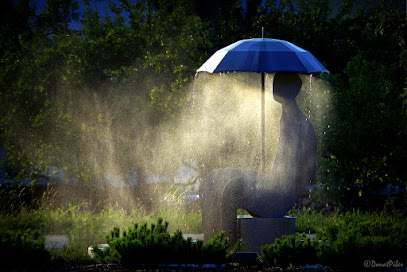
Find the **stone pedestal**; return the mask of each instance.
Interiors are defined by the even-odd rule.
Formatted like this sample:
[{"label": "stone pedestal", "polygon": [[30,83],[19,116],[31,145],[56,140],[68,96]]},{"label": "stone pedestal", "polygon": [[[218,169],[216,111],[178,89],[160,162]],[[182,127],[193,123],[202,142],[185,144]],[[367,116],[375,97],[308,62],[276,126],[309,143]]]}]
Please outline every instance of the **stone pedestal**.
[{"label": "stone pedestal", "polygon": [[238,216],[238,233],[240,233],[240,237],[243,241],[243,245],[240,252],[260,252],[260,248],[264,245],[273,243],[276,238],[281,238],[282,235],[295,235],[295,218],[291,217],[273,218],[254,218],[250,216]]}]

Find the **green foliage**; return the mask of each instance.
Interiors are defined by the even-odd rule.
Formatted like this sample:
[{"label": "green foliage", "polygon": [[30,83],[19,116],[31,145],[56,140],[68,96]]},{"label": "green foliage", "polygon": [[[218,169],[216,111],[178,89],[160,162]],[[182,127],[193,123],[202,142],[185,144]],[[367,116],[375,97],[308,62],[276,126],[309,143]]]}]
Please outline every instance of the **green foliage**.
[{"label": "green foliage", "polygon": [[304,207],[303,208],[302,210],[292,210],[287,214],[290,216],[295,217],[296,231],[300,233],[316,233],[322,231],[323,227],[329,219],[329,217],[323,215],[322,211],[319,211],[308,209]]},{"label": "green foliage", "polygon": [[[58,260],[71,263],[82,263],[84,264],[92,262],[88,255],[87,248],[93,244],[102,243],[107,232],[115,226],[125,229],[134,224],[134,222],[143,221],[154,222],[158,216],[163,216],[168,217],[172,227],[168,230],[172,232],[180,228],[185,233],[201,233],[201,215],[199,210],[186,211],[183,207],[174,205],[169,209],[164,207],[164,205],[155,207],[149,214],[140,206],[133,204],[129,210],[117,205],[84,201],[85,200],[75,202],[71,199],[66,201],[67,203],[57,203],[55,198],[50,201],[47,196],[52,193],[47,191],[42,194],[36,195],[26,205],[24,194],[17,190],[13,191],[10,185],[9,190],[10,196],[3,191],[0,199],[4,205],[10,204],[10,206],[3,206],[0,212],[0,232],[6,232],[11,230],[23,233],[28,229],[33,229],[40,233],[59,235],[67,235],[69,242],[63,249],[52,252],[53,257]],[[41,205],[30,206],[30,202],[35,203],[41,202]],[[26,188],[21,192],[25,192],[30,188]]]},{"label": "green foliage", "polygon": [[28,230],[24,232],[19,231],[15,232],[0,230],[0,268],[28,268],[45,267],[51,262],[51,254],[45,248],[45,238],[37,231],[32,231]]},{"label": "green foliage", "polygon": [[[405,177],[399,175],[406,159],[404,152],[400,152],[405,149],[404,143],[400,137],[404,137],[406,120],[402,111],[403,105],[401,94],[402,89],[397,88],[398,80],[398,64],[384,65],[375,61],[368,61],[359,53],[348,65],[345,71],[349,81],[348,89],[334,85],[334,89],[337,93],[336,108],[341,119],[334,125],[339,128],[334,135],[338,151],[336,157],[337,161],[336,170],[335,177],[342,177],[348,184],[364,191],[372,190],[373,191],[384,184],[392,183],[398,186]],[[354,139],[351,143],[344,138],[346,137]],[[346,145],[346,149],[339,148]],[[374,145],[374,150],[370,147]]]},{"label": "green foliage", "polygon": [[405,10],[397,7],[396,3],[381,1],[377,6],[356,12],[353,16],[345,17],[339,20],[339,25],[349,30],[346,39],[347,43],[359,44],[352,49],[347,47],[348,54],[347,63],[343,65],[343,70],[330,76],[331,83],[334,99],[335,117],[332,121],[333,131],[326,155],[326,168],[331,170],[324,181],[332,185],[341,183],[342,192],[342,202],[345,206],[350,204],[352,199],[354,204],[360,204],[370,192],[374,192],[389,183],[400,186],[405,187],[407,178],[405,171],[401,170],[407,159],[405,155],[406,143],[402,139],[406,137],[406,122],[407,122],[404,96],[406,63],[400,61],[406,49],[405,42],[400,40],[402,33],[406,33],[406,25],[403,21],[405,17]]},{"label": "green foliage", "polygon": [[193,242],[191,238],[184,239],[181,231],[176,231],[172,236],[168,231],[168,222],[163,222],[163,218],[159,218],[156,224],[152,224],[149,228],[146,223],[142,225],[135,224],[134,227],[120,233],[120,228],[114,228],[106,238],[109,247],[103,250],[100,249],[96,246],[93,247],[96,257],[97,262],[102,263],[141,264],[186,264],[190,263],[197,264],[212,263],[217,264],[221,264],[225,263],[232,253],[226,253],[229,246],[228,240],[222,233],[213,237],[206,243],[201,240]]},{"label": "green foliage", "polygon": [[283,235],[281,239],[277,238],[273,244],[266,245],[261,248],[261,259],[263,263],[267,266],[271,266],[288,267],[293,265],[300,266],[300,265],[313,264],[317,261],[317,253],[315,244],[319,242],[313,241],[308,237],[304,235],[302,237],[294,235],[287,236]]},{"label": "green foliage", "polygon": [[345,213],[342,223],[338,224],[327,225],[324,232],[320,236],[323,241],[327,240],[327,243],[321,243],[319,250],[319,257],[321,262],[330,266],[349,267],[355,266],[362,267],[365,260],[375,260],[378,262],[385,262],[389,260],[398,260],[405,263],[405,246],[407,239],[406,221],[402,219],[396,220],[390,217],[386,217],[380,214],[371,216],[366,221],[366,216],[360,215],[357,212],[352,215]]},{"label": "green foliage", "polygon": [[163,202],[162,204],[155,207],[152,212],[145,216],[143,220],[153,223],[155,222],[157,217],[165,217],[170,224],[169,229],[170,232],[173,232],[177,230],[181,230],[185,233],[202,233],[202,221],[201,214],[200,210],[188,210],[181,206],[176,207],[176,206],[165,205]]},{"label": "green foliage", "polygon": [[25,210],[32,211],[38,209],[40,209],[48,204],[51,196],[53,195],[51,190],[42,191],[39,185],[34,181],[27,186],[23,186],[16,182],[8,182],[4,184],[0,184],[0,208],[1,214],[12,214],[21,212]]},{"label": "green foliage", "polygon": [[[308,265],[312,262],[327,265],[331,267],[345,268],[354,267],[362,269],[364,260],[374,260],[379,263],[384,263],[389,260],[397,260],[402,263],[405,263],[405,246],[407,242],[407,221],[405,217],[387,214],[383,212],[366,213],[356,210],[350,212],[342,213],[336,212],[328,216],[324,216],[319,212],[309,212],[305,210],[290,215],[296,216],[296,224],[297,230],[308,232],[309,230],[316,233],[316,238],[310,243],[306,243],[309,256]],[[265,246],[264,251],[264,258],[269,266],[275,263],[299,265],[304,264],[301,259],[297,259],[295,251],[299,247],[297,241],[302,238],[292,236],[283,238],[277,243]],[[288,255],[292,259],[286,259]]]}]

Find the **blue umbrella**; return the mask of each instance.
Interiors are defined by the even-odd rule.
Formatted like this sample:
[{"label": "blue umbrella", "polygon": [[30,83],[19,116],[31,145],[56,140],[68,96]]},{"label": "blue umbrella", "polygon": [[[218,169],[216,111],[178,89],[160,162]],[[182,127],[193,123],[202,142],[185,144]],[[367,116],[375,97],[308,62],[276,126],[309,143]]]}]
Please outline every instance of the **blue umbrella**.
[{"label": "blue umbrella", "polygon": [[289,42],[281,40],[265,38],[254,38],[239,41],[219,50],[208,59],[196,72],[207,72],[212,73],[232,71],[240,71],[261,73],[282,72],[292,72],[308,74],[319,72],[329,72],[311,53]]},{"label": "blue umbrella", "polygon": [[[261,73],[262,92],[261,109],[261,172],[264,173],[264,148],[265,114],[265,100],[264,73],[281,72],[292,72],[310,74],[320,72],[330,73],[311,53],[289,42],[277,39],[261,38],[252,38],[238,41],[230,45],[215,52],[196,72],[217,73],[235,71]],[[264,27],[262,30],[264,38]]]}]

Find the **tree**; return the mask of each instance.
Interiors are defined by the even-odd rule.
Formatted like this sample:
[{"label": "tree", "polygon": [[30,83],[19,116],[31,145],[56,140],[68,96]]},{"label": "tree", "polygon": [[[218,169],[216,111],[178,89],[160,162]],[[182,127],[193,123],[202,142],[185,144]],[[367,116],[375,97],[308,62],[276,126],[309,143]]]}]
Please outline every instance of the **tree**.
[{"label": "tree", "polygon": [[[330,77],[334,99],[334,105],[336,117],[333,124],[333,133],[328,150],[327,159],[331,163],[326,167],[331,170],[328,176],[331,183],[340,183],[346,196],[342,202],[350,204],[350,200],[364,200],[369,192],[375,191],[389,183],[404,187],[407,181],[407,174],[402,165],[406,164],[407,158],[403,152],[407,147],[403,139],[406,135],[405,94],[406,84],[405,79],[406,64],[403,60],[406,50],[403,38],[406,34],[405,11],[401,5],[397,5],[397,1],[391,2],[381,1],[378,6],[373,6],[363,10],[358,10],[355,14],[346,16],[342,13],[333,19],[338,31],[332,47],[334,51],[330,58],[337,63],[337,68],[333,63],[331,71],[335,71]],[[345,7],[350,13],[350,6]]]},{"label": "tree", "polygon": [[[180,112],[189,106],[187,95],[192,88],[190,84],[198,67],[217,50],[243,38],[259,37],[264,25],[267,37],[287,40],[313,53],[332,73],[320,77],[330,82],[332,107],[327,117],[331,132],[320,141],[319,181],[323,183],[342,184],[352,197],[362,195],[389,182],[402,186],[406,185],[405,156],[407,130],[405,16],[402,1],[377,1],[362,8],[355,1],[347,0],[334,13],[329,0],[270,1],[249,0],[244,7],[241,1],[188,1],[184,0],[108,1],[108,10],[104,15],[96,10],[90,1],[48,0],[44,9],[40,12],[32,8],[29,0],[20,0],[16,5],[6,2],[8,12],[1,11],[0,40],[1,61],[0,66],[0,139],[8,151],[9,176],[37,174],[53,167],[66,170],[78,180],[100,180],[107,171],[122,173],[131,171],[134,165],[142,169],[153,160],[164,121],[175,129]],[[82,28],[78,30],[70,29],[72,20],[81,20]],[[221,165],[211,160],[210,153],[200,156],[214,167]],[[315,118],[316,131],[322,131],[322,121]],[[214,152],[218,154],[234,147],[227,142],[222,150]],[[317,111],[316,105],[306,105],[312,113]],[[85,8],[83,15],[78,8],[82,2]]]}]

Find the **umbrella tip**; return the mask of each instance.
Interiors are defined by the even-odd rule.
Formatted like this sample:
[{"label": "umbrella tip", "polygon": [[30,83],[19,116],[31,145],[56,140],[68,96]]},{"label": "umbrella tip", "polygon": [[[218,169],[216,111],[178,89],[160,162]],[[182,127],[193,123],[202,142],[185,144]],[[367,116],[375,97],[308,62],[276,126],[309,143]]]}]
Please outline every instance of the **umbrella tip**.
[{"label": "umbrella tip", "polygon": [[265,36],[265,29],[266,28],[262,27],[262,38],[266,37]]}]

